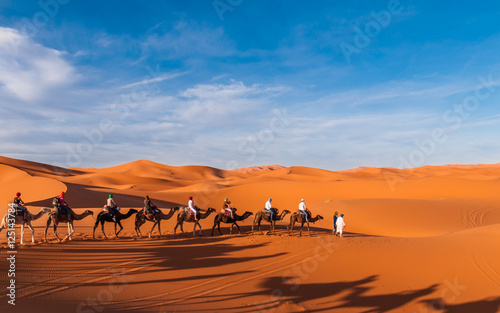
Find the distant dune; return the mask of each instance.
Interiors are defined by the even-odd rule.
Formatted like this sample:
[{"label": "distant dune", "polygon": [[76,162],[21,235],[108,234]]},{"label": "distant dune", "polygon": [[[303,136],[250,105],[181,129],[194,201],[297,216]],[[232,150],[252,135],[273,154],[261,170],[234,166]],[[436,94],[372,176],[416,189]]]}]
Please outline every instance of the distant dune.
[{"label": "distant dune", "polygon": [[[228,196],[239,215],[246,211],[256,214],[270,197],[277,208],[294,212],[303,197],[314,216],[321,215],[324,219],[310,225],[313,237],[298,237],[298,225],[292,238],[285,231],[291,217],[278,222],[277,236],[249,235],[253,217],[239,223],[243,235],[210,236],[215,214],[202,221],[203,238],[192,238],[192,224],[185,224],[186,237],[173,237],[176,216],[162,223],[163,239],[135,239],[134,217],[123,221],[122,239],[104,241],[99,225],[97,232],[99,240],[91,240],[94,221],[91,217],[75,222],[75,241],[55,244],[52,228],[49,232],[49,243],[19,246],[18,305],[12,312],[45,312],[91,311],[86,301],[103,294],[119,270],[124,287],[101,306],[108,312],[190,312],[201,309],[214,312],[448,312],[500,312],[500,253],[498,247],[500,230],[500,164],[428,166],[412,169],[362,167],[343,171],[330,171],[306,167],[258,166],[229,171],[203,166],[170,166],[143,160],[108,168],[66,169],[38,163],[0,157],[0,199],[5,209],[18,190],[32,213],[50,204],[53,197],[63,191],[67,192],[67,200],[77,213],[90,208],[96,217],[111,192],[124,213],[133,208],[141,210],[146,194],[166,213],[174,206],[185,206],[191,195],[203,211],[212,206],[219,213],[224,198]],[[345,214],[347,236],[341,239],[331,235],[334,211]],[[34,222],[37,240],[42,241],[46,216]],[[1,268],[0,287],[6,288],[6,268]],[[5,237],[1,232],[2,259],[7,249]],[[0,302],[3,313],[8,298],[2,292]],[[114,232],[113,224],[106,224],[105,229],[110,237]],[[144,236],[152,228],[149,222],[141,228]],[[61,235],[68,232],[64,224],[57,230]],[[228,235],[229,224],[221,224],[222,231]],[[263,223],[262,229],[269,230],[269,223]]]}]

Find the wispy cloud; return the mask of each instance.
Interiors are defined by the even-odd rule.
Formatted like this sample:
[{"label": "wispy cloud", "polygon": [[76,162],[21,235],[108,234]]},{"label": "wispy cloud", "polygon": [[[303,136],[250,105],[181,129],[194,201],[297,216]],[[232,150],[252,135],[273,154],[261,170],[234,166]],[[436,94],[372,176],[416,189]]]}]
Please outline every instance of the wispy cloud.
[{"label": "wispy cloud", "polygon": [[162,58],[179,58],[184,59],[192,56],[201,55],[207,57],[225,57],[235,54],[237,50],[234,43],[226,36],[222,27],[213,28],[199,25],[195,22],[180,20],[168,29],[166,25],[160,25],[155,29],[155,33],[151,34],[143,41],[142,46],[143,55],[149,55],[152,53],[161,53]]},{"label": "wispy cloud", "polygon": [[170,73],[157,77],[147,79],[132,83],[125,85],[121,87],[123,89],[130,88],[142,85],[147,85],[153,83],[158,83],[167,80],[175,79],[176,78],[189,74],[189,71],[184,71],[182,72],[174,72]]},{"label": "wispy cloud", "polygon": [[78,79],[74,67],[64,60],[64,52],[59,51],[45,47],[35,42],[30,38],[14,29],[2,27],[0,27],[0,83],[3,84],[2,88],[4,92],[12,93],[21,100],[28,101],[33,101],[41,98],[50,89],[67,85]]}]

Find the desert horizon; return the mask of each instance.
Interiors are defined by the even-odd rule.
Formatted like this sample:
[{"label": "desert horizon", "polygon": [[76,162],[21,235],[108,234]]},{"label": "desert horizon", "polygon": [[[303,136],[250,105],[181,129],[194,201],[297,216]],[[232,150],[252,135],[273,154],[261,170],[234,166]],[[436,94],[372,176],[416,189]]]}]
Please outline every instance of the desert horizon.
[{"label": "desert horizon", "polygon": [[500,148],[498,144],[500,69],[500,1],[377,0],[369,1],[211,0],[105,0],[46,0],[28,1],[0,0],[0,141],[0,313],[143,313],[286,313],[291,312],[378,313],[500,313]]},{"label": "desert horizon", "polygon": [[[94,215],[73,222],[75,230],[71,240],[57,241],[51,225],[44,243],[44,232],[48,214],[33,222],[36,243],[31,243],[31,231],[25,228],[24,245],[19,244],[19,225],[16,226],[16,307],[9,307],[9,312],[25,312],[29,310],[60,312],[173,312],[205,310],[216,312],[391,312],[496,312],[499,306],[500,270],[496,245],[500,230],[500,201],[497,190],[500,184],[500,168],[499,164],[485,165],[430,166],[413,169],[361,168],[343,171],[332,171],[301,167],[261,166],[228,171],[202,166],[174,167],[144,160],[102,169],[64,169],[40,163],[0,157],[3,214],[7,213],[8,204],[19,190],[30,212],[35,214],[44,206],[52,209],[51,200],[63,190],[70,207],[78,214],[90,209]],[[175,206],[186,206],[191,195],[204,213],[211,206],[216,212],[199,221],[203,229],[193,235],[192,223],[184,222],[184,234],[174,234],[177,212],[161,222],[161,238],[157,228],[148,236],[153,223],[148,221],[140,227],[141,237],[135,232],[135,214],[122,220],[123,230],[116,238],[112,221],[104,223],[107,240],[98,224],[93,238],[94,224],[110,192],[124,215],[131,209],[142,211],[144,197],[148,195],[165,215]],[[284,209],[292,212],[276,223],[275,234],[267,235],[271,224],[262,221],[263,234],[251,232],[255,214],[261,210],[269,196],[282,215]],[[226,196],[240,217],[246,210],[254,214],[239,223],[241,234],[235,229],[229,234],[229,224],[221,223],[221,236],[215,226],[213,237],[214,218],[219,212]],[[300,237],[297,223],[291,236],[286,228],[303,197],[313,217],[322,216],[310,224],[311,237],[305,226]],[[334,211],[344,214],[346,226],[343,238],[332,235]],[[2,258],[8,257],[10,249],[3,231],[0,236]],[[6,289],[8,267],[2,262],[1,276],[2,288]],[[62,222],[56,231],[62,239],[69,231]],[[0,297],[1,308],[7,308],[8,295],[4,292]]]}]

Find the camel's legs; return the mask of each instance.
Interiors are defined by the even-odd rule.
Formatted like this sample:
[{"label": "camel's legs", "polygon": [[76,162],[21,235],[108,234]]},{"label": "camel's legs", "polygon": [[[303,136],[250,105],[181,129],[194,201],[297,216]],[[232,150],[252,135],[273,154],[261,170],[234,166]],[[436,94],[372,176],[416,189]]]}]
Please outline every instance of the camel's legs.
[{"label": "camel's legs", "polygon": [[141,218],[136,218],[135,228],[136,232],[136,235],[137,233],[138,237],[142,237],[142,235],[140,231],[140,228],[145,222],[146,221]]},{"label": "camel's legs", "polygon": [[[215,218],[213,228],[212,226],[212,231],[211,235],[212,237],[214,232],[216,225],[217,227],[218,221],[218,220],[219,219]],[[220,230],[219,228],[219,232],[220,234]]]},{"label": "camel's legs", "polygon": [[256,215],[256,219],[255,217],[254,222],[252,226],[252,234],[254,234],[254,227],[257,222],[257,228],[261,235],[262,233],[260,225],[261,221],[260,215],[258,218]]},{"label": "camel's legs", "polygon": [[68,230],[68,233],[63,239],[64,242],[69,236],[71,230],[69,222],[68,222],[67,226]]},{"label": "camel's legs", "polygon": [[72,239],[71,237],[74,232],[75,232],[72,221],[70,222],[68,222],[68,227],[69,231],[68,236],[67,236],[69,240],[73,240]]},{"label": "camel's legs", "polygon": [[151,238],[152,233],[154,229],[156,226],[157,222],[154,222],[153,226],[149,234],[149,238]]},{"label": "camel's legs", "polygon": [[51,217],[49,216],[47,221],[46,228],[44,232],[44,242],[47,242],[47,233],[49,226],[50,228],[51,221]]},{"label": "camel's legs", "polygon": [[20,244],[23,245],[24,245],[24,223],[22,223],[21,226],[21,233]]},{"label": "camel's legs", "polygon": [[309,235],[310,236],[312,236],[310,232],[309,223],[308,221],[307,223],[307,227]]},{"label": "camel's legs", "polygon": [[32,223],[28,223],[27,225],[30,230],[31,230],[32,236],[32,243],[35,243],[35,239],[34,230],[31,224]]},{"label": "camel's legs", "polygon": [[96,222],[93,228],[93,239],[95,239],[95,231],[99,223],[97,222]]},{"label": "camel's legs", "polygon": [[[8,229],[6,232],[7,244],[9,244],[9,233]],[[4,228],[5,227],[1,227],[0,228],[0,233]],[[6,226],[5,228],[7,229],[7,228]]]},{"label": "camel's legs", "polygon": [[54,230],[53,228],[54,234],[59,242],[62,240],[58,237],[57,230],[57,224],[55,220],[54,223]]},{"label": "camel's legs", "polygon": [[116,230],[116,222],[115,225],[115,234],[117,238],[119,234],[123,229],[123,226],[121,225],[121,221],[118,221],[117,223],[120,227],[120,229],[117,233]]},{"label": "camel's legs", "polygon": [[270,235],[274,230],[274,223],[272,220],[270,223],[270,229],[266,234],[266,235]]},{"label": "camel's legs", "polygon": [[291,236],[293,236],[293,233],[295,221],[293,220],[292,219],[288,227],[290,229],[288,229],[290,237]]},{"label": "camel's legs", "polygon": [[104,219],[102,220],[101,221],[101,227],[103,234],[106,239],[108,239],[108,238],[105,233],[104,227],[104,223],[105,223]]}]

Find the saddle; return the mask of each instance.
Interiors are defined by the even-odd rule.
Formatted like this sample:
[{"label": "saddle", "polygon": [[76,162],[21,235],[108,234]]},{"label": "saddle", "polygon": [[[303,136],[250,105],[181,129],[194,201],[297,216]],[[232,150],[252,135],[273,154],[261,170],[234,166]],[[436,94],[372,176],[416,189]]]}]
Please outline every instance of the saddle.
[{"label": "saddle", "polygon": [[[191,209],[188,208],[190,207],[185,207],[183,213],[189,217],[193,217],[194,219],[195,213],[193,213]],[[196,207],[197,212],[196,213],[196,217],[199,221],[200,217],[200,212],[198,207]]]},{"label": "saddle", "polygon": [[225,210],[222,212],[225,216],[230,217],[231,217],[231,212],[226,210]]},{"label": "saddle", "polygon": [[[293,214],[300,215],[301,215],[305,217],[305,216],[304,212],[298,209],[297,209],[295,213]],[[309,217],[311,216],[311,212],[308,210],[306,210],[307,213]]]},{"label": "saddle", "polygon": [[15,207],[14,210],[14,216],[22,216],[24,215],[24,211],[20,208],[19,207]]},{"label": "saddle", "polygon": [[56,212],[63,214],[68,214],[72,211],[71,210],[68,206],[64,205],[62,205],[56,208]]},{"label": "saddle", "polygon": [[160,212],[159,211],[156,206],[154,207],[145,207],[144,214],[153,214],[153,216],[156,212]]},{"label": "saddle", "polygon": [[[273,217],[276,217],[278,214],[278,209],[274,208],[270,209],[273,211]],[[271,214],[269,210],[268,212],[268,210],[264,208],[263,210],[262,208],[262,212],[268,216],[270,217]]]}]

